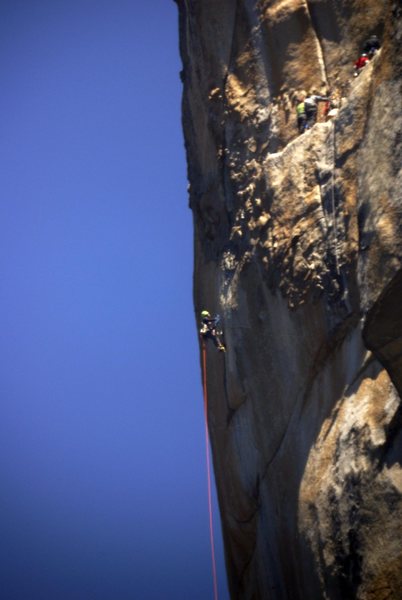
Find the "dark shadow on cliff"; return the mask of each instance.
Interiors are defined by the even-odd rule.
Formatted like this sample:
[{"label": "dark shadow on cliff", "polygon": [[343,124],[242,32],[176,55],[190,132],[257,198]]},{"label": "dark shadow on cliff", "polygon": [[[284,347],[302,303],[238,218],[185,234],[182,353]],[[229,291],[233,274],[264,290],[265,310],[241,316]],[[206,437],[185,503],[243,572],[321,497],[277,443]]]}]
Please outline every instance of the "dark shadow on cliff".
[{"label": "dark shadow on cliff", "polygon": [[[387,371],[401,398],[402,396],[402,274],[401,269],[387,286],[368,313],[363,331],[363,338],[366,345],[373,353]],[[400,404],[389,426],[386,444],[381,449],[380,462],[391,466],[394,462],[402,463],[402,404]]]},{"label": "dark shadow on cliff", "polygon": [[[310,366],[302,381],[292,365],[292,344],[285,339],[286,331],[282,331],[282,336],[275,335],[276,321],[267,322],[270,303],[266,288],[266,272],[254,263],[250,263],[243,271],[243,289],[247,291],[247,305],[254,308],[248,312],[249,327],[242,335],[243,349],[250,348],[250,354],[245,352],[243,357],[247,364],[246,372],[254,373],[255,396],[247,400],[253,405],[257,426],[262,436],[260,446],[264,447],[263,437],[271,438],[270,451],[265,453],[265,462],[259,466],[260,491],[265,500],[261,505],[270,504],[270,539],[259,540],[260,552],[265,556],[275,555],[274,563],[280,564],[281,568],[268,574],[270,583],[282,582],[273,597],[288,600],[305,600],[305,590],[310,590],[312,598],[319,597],[322,589],[318,573],[315,568],[316,561],[308,540],[304,538],[299,529],[298,512],[300,487],[311,450],[314,446],[326,420],[331,419],[337,401],[343,396],[345,382],[342,376],[336,379],[330,393],[319,394],[320,378],[329,363],[335,363],[343,357],[345,344],[349,344],[349,339],[360,332],[358,311],[347,312],[340,298],[335,306],[329,285],[320,301],[309,304],[305,318],[323,319],[320,329],[320,339],[316,339],[315,349],[306,361]],[[353,597],[360,582],[360,562],[352,532],[347,549],[340,548],[331,576],[324,567],[321,571],[328,577],[327,586],[331,600],[342,600]],[[330,306],[332,315],[338,315],[331,326],[325,322],[326,307]],[[288,398],[287,406],[282,406],[281,411],[275,401],[278,398]],[[283,368],[273,368],[272,353]],[[257,404],[258,397],[267,398],[267,403],[262,407]],[[268,517],[260,510],[257,518],[262,521]],[[273,347],[273,339],[282,339],[280,346]],[[255,548],[250,544],[248,550],[250,557]],[[285,353],[283,358],[279,358],[281,347]],[[286,522],[277,516],[286,514]],[[338,535],[334,521],[334,539]],[[286,382],[283,378],[285,371],[289,374]],[[255,340],[255,331],[260,332],[260,336]],[[287,473],[287,479],[283,480],[283,473]],[[253,362],[246,358],[253,355]],[[272,338],[265,333],[272,332]],[[282,411],[282,418],[277,417]]]},{"label": "dark shadow on cliff", "polygon": [[308,1],[306,3],[308,7],[314,30],[321,43],[324,40],[337,43],[340,43],[342,39],[342,34],[339,28],[336,10],[333,6],[335,3],[322,2],[320,3],[312,3]]},{"label": "dark shadow on cliff", "polygon": [[400,396],[402,395],[402,283],[402,270],[400,270],[391,281],[379,297],[374,305],[367,314],[363,332],[363,338],[366,345],[375,355],[388,372]]}]

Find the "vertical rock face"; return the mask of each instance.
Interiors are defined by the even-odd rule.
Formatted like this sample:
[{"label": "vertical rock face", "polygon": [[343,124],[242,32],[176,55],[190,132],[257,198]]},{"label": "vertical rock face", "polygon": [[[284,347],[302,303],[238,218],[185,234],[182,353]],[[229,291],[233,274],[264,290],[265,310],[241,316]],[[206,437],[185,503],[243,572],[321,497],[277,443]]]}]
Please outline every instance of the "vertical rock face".
[{"label": "vertical rock face", "polygon": [[[238,599],[344,600],[354,598],[376,600],[402,598],[402,407],[402,191],[401,158],[402,136],[401,87],[402,4],[396,0],[178,0],[184,89],[183,118],[195,235],[194,297],[197,316],[203,307],[221,314],[228,352],[224,356],[209,347],[207,361],[210,426],[231,596]],[[296,135],[295,101],[302,91],[330,91],[339,99],[340,111],[334,121],[320,122],[301,136]],[[352,78],[353,65],[367,36],[374,33],[382,39],[382,48],[357,79]]]}]

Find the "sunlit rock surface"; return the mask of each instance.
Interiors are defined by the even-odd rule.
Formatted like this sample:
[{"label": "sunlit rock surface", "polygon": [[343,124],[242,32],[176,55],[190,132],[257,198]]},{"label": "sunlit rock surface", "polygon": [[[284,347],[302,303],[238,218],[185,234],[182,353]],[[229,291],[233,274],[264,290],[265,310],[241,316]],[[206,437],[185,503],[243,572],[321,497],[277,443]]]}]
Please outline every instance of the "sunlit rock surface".
[{"label": "sunlit rock surface", "polygon": [[[402,129],[401,73],[402,69],[402,5],[400,0],[178,0],[183,84],[183,122],[188,163],[190,205],[194,215],[195,243],[194,299],[197,315],[203,307],[221,314],[228,351],[224,357],[210,345],[207,358],[209,418],[231,596],[235,599],[349,600],[381,600],[402,598],[402,407],[402,186],[401,163]],[[297,136],[295,102],[298,94],[309,90],[331,91],[341,107],[335,121],[320,122],[303,135]],[[382,49],[355,80],[352,67],[366,38],[375,32],[383,41]]]}]

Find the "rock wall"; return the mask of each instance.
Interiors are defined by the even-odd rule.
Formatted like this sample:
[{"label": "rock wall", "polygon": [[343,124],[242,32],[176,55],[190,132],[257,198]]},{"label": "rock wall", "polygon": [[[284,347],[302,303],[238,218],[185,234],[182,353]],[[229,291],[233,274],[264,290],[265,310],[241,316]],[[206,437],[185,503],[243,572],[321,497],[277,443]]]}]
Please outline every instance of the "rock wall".
[{"label": "rock wall", "polygon": [[[196,316],[204,308],[221,313],[228,352],[224,356],[209,346],[207,360],[210,428],[231,596],[235,599],[349,600],[381,600],[402,598],[402,407],[402,200],[401,145],[402,3],[386,0],[178,0],[183,90],[183,124],[188,163],[190,205],[194,216],[195,246],[194,293]],[[341,106],[337,118],[319,123],[299,137],[296,126],[295,101],[302,91],[331,91]],[[357,79],[352,78],[353,65],[367,36],[376,33],[382,40],[382,48]]]}]

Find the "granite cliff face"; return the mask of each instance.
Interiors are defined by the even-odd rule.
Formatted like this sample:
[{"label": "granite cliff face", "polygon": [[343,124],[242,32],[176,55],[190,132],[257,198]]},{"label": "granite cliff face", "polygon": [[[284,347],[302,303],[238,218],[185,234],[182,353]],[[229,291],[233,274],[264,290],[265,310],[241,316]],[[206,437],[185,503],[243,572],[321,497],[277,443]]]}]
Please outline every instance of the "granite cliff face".
[{"label": "granite cliff face", "polygon": [[[385,0],[178,0],[183,84],[183,123],[188,162],[190,205],[194,215],[195,243],[194,299],[197,316],[203,307],[221,314],[228,351],[225,356],[208,347],[209,421],[222,521],[230,591],[233,599],[334,600],[381,600],[402,598],[402,196],[401,148],[402,2]],[[295,99],[304,91],[330,92],[338,99],[339,113],[333,121],[319,122],[302,136],[296,134]],[[352,78],[353,65],[367,36],[374,33],[382,39],[382,48],[357,79]]]}]

